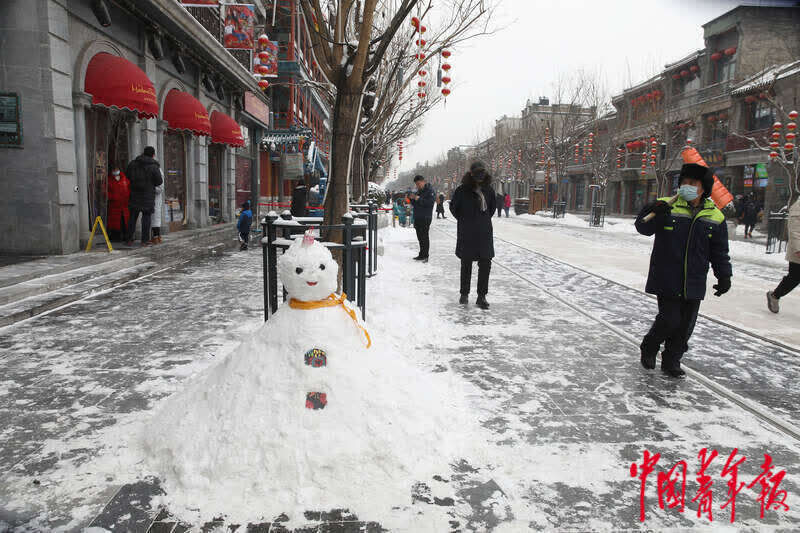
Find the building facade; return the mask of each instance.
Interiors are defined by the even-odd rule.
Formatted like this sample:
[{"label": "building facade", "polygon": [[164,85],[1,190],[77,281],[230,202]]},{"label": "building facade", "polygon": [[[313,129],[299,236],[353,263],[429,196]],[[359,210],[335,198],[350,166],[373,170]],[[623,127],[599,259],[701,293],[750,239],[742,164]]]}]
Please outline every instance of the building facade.
[{"label": "building facade", "polygon": [[[225,21],[220,6],[188,8],[173,0],[119,0],[114,2],[82,0],[8,0],[0,4],[0,18],[5,24],[0,67],[4,133],[0,147],[0,183],[7,192],[0,200],[0,252],[20,254],[60,254],[78,251],[87,243],[92,225],[98,217],[107,223],[107,180],[112,167],[123,168],[147,146],[154,146],[164,174],[164,204],[160,206],[164,233],[232,221],[239,200],[255,200],[259,173],[258,143],[262,130],[269,129],[270,102],[251,73],[249,50],[227,50],[224,44]],[[264,2],[258,1],[255,16],[263,23],[266,12]]]}]

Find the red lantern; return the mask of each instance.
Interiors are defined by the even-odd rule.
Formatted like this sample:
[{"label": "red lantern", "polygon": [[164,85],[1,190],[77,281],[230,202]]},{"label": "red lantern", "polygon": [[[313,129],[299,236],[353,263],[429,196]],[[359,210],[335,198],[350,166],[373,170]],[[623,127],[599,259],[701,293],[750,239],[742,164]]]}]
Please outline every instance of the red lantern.
[{"label": "red lantern", "polygon": [[672,75],[672,79],[675,80],[679,80],[681,77],[680,73],[676,73]]},{"label": "red lantern", "polygon": [[792,141],[796,138],[796,134],[792,132],[790,132],[785,135],[785,139],[788,141]]},{"label": "red lantern", "polygon": [[691,140],[693,139],[687,138],[686,140],[686,144],[689,145],[691,145],[693,141]]},{"label": "red lantern", "polygon": [[450,89],[449,89],[445,87],[441,91],[443,95],[444,96],[446,97],[450,95],[451,93]]},{"label": "red lantern", "polygon": [[416,42],[417,45],[423,47],[427,44],[427,41],[423,39],[418,39]]},{"label": "red lantern", "polygon": [[755,102],[757,98],[753,95],[749,95],[745,98],[745,102],[747,103],[751,103]]},{"label": "red lantern", "polygon": [[444,63],[441,67],[443,71],[448,71],[452,68],[450,64],[446,63]]},{"label": "red lantern", "polygon": [[794,131],[797,127],[796,123],[794,122],[789,122],[786,126],[789,131]]},{"label": "red lantern", "polygon": [[771,134],[771,138],[774,140],[778,140],[779,139],[781,135],[780,133],[776,131]]},{"label": "red lantern", "polygon": [[451,52],[447,50],[443,50],[441,54],[446,59],[450,57],[451,56]]},{"label": "red lantern", "polygon": [[712,61],[717,61],[721,59],[723,54],[719,52],[715,52],[710,56]]},{"label": "red lantern", "polygon": [[728,56],[733,56],[736,52],[737,48],[735,47],[731,47],[724,50],[724,54]]},{"label": "red lantern", "polygon": [[758,96],[759,99],[767,99],[768,95],[766,92],[760,92]]},{"label": "red lantern", "polygon": [[411,22],[412,27],[416,28],[418,27],[420,23],[420,19],[416,17],[412,17]]},{"label": "red lantern", "polygon": [[773,159],[777,157],[778,155],[778,153],[774,151],[772,151],[771,153],[770,151],[769,157]]},{"label": "red lantern", "polygon": [[427,30],[426,26],[422,25],[424,26],[420,26],[419,31],[422,34],[426,32]]},{"label": "red lantern", "polygon": [[690,74],[688,70],[682,70],[680,73],[681,77],[685,78],[689,76],[689,74]]},{"label": "red lantern", "polygon": [[417,95],[420,99],[425,98],[426,94],[427,93],[421,92],[420,91]]},{"label": "red lantern", "polygon": [[780,144],[776,141],[773,141],[769,143],[770,148],[774,150],[778,149],[779,145]]},{"label": "red lantern", "polygon": [[258,82],[258,85],[262,90],[266,90],[269,86],[270,85],[268,81],[263,79]]},{"label": "red lantern", "polygon": [[781,129],[783,126],[781,122],[777,121],[773,124],[773,129],[777,131]]},{"label": "red lantern", "polygon": [[708,122],[711,122],[709,123],[716,121],[716,117],[713,115],[709,115],[707,118]]},{"label": "red lantern", "polygon": [[424,77],[425,76],[427,75],[427,71],[423,70],[419,70],[418,73],[419,75]]},{"label": "red lantern", "polygon": [[793,150],[795,146],[793,143],[789,142],[788,142],[784,145],[784,149],[787,151],[791,151]]},{"label": "red lantern", "polygon": [[419,53],[415,55],[416,58],[421,61],[425,59],[426,58],[426,54],[422,53]]},{"label": "red lantern", "polygon": [[260,34],[258,38],[258,42],[260,46],[264,47],[268,45],[269,41],[268,35],[264,34]]},{"label": "red lantern", "polygon": [[266,75],[268,74],[270,69],[267,66],[263,65],[259,65],[256,67],[256,71],[261,75]]},{"label": "red lantern", "polygon": [[442,82],[445,84],[449,84],[452,81],[450,77],[448,76],[443,76],[442,78]]},{"label": "red lantern", "polygon": [[424,87],[426,86],[426,82],[424,81],[419,81],[418,84],[419,87]]},{"label": "red lantern", "polygon": [[265,63],[269,61],[270,60],[270,56],[271,55],[266,52],[258,52],[258,57],[260,61]]},{"label": "red lantern", "polygon": [[689,69],[691,73],[696,73],[699,71],[699,67],[696,65],[691,65]]}]

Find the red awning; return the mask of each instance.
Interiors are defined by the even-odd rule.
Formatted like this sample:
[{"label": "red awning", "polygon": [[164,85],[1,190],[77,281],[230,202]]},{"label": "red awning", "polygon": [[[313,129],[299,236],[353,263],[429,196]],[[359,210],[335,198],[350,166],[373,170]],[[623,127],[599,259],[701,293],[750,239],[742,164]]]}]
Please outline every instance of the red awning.
[{"label": "red awning", "polygon": [[97,105],[137,112],[140,118],[154,118],[158,116],[158,105],[154,85],[147,76],[138,66],[123,58],[101,51],[92,58],[87,68],[85,79],[85,91],[92,95],[92,103]]},{"label": "red awning", "polygon": [[212,143],[217,143],[226,144],[233,147],[244,147],[244,139],[242,135],[241,128],[231,117],[215,110],[211,115],[211,131]]},{"label": "red awning", "polygon": [[173,88],[168,94],[164,103],[163,119],[168,122],[168,128],[172,130],[181,130],[188,131],[196,135],[206,136],[211,134],[211,126],[208,114],[205,108],[196,98],[185,92]]}]

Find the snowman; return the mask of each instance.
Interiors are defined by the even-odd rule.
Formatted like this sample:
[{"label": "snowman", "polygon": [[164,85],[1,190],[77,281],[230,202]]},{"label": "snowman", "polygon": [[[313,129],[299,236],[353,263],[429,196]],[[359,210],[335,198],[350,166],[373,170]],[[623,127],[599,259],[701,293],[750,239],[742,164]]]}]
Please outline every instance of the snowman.
[{"label": "snowman", "polygon": [[166,399],[143,429],[139,442],[148,470],[160,478],[171,513],[191,519],[210,519],[220,515],[238,521],[270,520],[282,513],[300,515],[310,509],[360,508],[368,513],[379,494],[387,507],[408,499],[408,487],[422,477],[437,473],[458,457],[459,444],[468,439],[458,433],[466,426],[460,414],[469,411],[458,400],[464,397],[439,375],[427,373],[398,356],[394,348],[376,346],[343,295],[336,295],[338,267],[328,250],[307,233],[278,258],[278,273],[290,300],[233,352],[191,379],[185,389]]}]

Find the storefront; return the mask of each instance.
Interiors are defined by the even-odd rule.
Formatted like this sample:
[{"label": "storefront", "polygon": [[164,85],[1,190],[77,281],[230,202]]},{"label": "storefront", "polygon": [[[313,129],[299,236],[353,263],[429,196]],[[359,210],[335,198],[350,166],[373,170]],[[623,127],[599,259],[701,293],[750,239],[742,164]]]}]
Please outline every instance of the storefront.
[{"label": "storefront", "polygon": [[[242,151],[246,151],[248,147],[246,129],[238,124],[233,118],[219,111],[214,111],[211,115],[211,144],[208,149],[208,215],[212,223],[220,223],[224,221],[228,210],[226,206],[227,188],[228,184],[225,178],[227,167],[226,163],[229,152],[228,147]],[[232,212],[227,215],[229,219],[233,219]]]},{"label": "storefront", "polygon": [[[110,173],[116,167],[124,173],[128,164],[135,155],[131,153],[131,142],[130,128],[137,120],[157,117],[158,107],[153,84],[141,69],[125,59],[103,51],[94,55],[89,62],[85,76],[85,90],[91,97],[91,104],[84,109],[86,159],[87,165],[85,195],[81,200],[86,206],[84,223],[90,227],[99,216],[107,229],[111,229],[114,235],[121,238],[122,220],[109,220],[108,190]],[[108,72],[113,72],[115,76],[109,76]]]},{"label": "storefront", "polygon": [[187,229],[189,225],[191,204],[188,200],[190,180],[187,171],[189,167],[188,158],[189,149],[194,140],[193,136],[211,136],[211,123],[205,107],[192,95],[177,89],[171,89],[167,95],[163,107],[163,118],[167,123],[167,130],[164,135],[164,189],[163,222],[170,232]]}]

